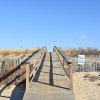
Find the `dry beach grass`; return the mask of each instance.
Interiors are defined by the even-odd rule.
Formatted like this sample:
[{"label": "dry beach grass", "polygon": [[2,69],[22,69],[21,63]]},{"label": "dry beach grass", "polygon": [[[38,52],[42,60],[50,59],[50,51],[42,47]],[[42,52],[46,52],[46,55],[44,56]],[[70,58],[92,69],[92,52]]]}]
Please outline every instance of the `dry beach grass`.
[{"label": "dry beach grass", "polygon": [[25,54],[30,54],[34,51],[32,50],[38,50],[36,49],[24,49],[18,50],[14,49],[16,50],[12,49],[13,50],[9,49],[0,49],[0,55],[6,56],[9,55],[14,54],[18,55]]}]

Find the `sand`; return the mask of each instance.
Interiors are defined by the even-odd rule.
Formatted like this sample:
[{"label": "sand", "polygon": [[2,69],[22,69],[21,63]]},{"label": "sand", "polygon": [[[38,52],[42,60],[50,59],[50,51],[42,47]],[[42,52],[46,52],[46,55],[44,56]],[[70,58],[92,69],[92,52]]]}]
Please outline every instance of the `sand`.
[{"label": "sand", "polygon": [[[75,77],[73,79],[74,83],[73,81],[74,88],[75,100],[100,100],[100,75],[99,77],[100,73],[100,72],[75,72],[73,76]],[[2,86],[4,85],[0,86],[0,100],[23,100],[23,98],[25,91],[25,86],[21,85],[17,87],[15,86],[17,85],[11,85],[8,87],[6,87],[2,92],[2,90],[4,86]]]},{"label": "sand", "polygon": [[11,85],[8,87],[6,87],[2,92],[1,90],[6,86],[3,85],[1,86],[0,87],[0,100],[23,100],[23,98],[25,91],[25,85],[21,85],[17,86],[15,85]]},{"label": "sand", "polygon": [[100,72],[76,72],[74,75],[74,85],[73,83],[74,87],[75,100],[100,100],[100,75],[99,77],[100,73]]},{"label": "sand", "polygon": [[0,90],[1,94],[0,92],[0,100],[10,100],[13,89],[14,91],[15,85],[12,85],[6,88],[2,91],[2,89],[6,86],[3,85],[1,86],[0,87],[1,92]]}]

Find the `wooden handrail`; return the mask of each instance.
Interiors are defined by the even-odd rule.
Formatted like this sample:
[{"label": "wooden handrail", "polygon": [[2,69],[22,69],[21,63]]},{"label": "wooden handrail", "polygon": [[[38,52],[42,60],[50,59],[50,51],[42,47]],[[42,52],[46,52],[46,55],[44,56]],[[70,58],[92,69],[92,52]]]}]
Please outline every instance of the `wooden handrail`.
[{"label": "wooden handrail", "polygon": [[29,79],[30,67],[30,63],[27,63],[25,64],[26,68],[26,90],[30,89],[29,88]]},{"label": "wooden handrail", "polygon": [[[25,64],[26,68],[26,92],[29,88],[29,84],[32,77],[34,77],[35,74],[38,69],[39,66],[37,66],[38,62],[43,58],[44,54],[47,50],[46,47],[41,48],[35,55],[34,54],[32,58],[28,60]],[[31,72],[30,67],[31,65],[33,68],[33,70]]]},{"label": "wooden handrail", "polygon": [[68,65],[69,69],[69,84],[70,90],[73,90],[73,70],[72,65],[73,67],[72,62],[73,61],[69,58],[66,58],[62,51],[60,50],[55,46],[54,45],[53,51],[56,52],[57,55],[61,63],[66,74],[68,74],[66,72],[66,68]]},{"label": "wooden handrail", "polygon": [[[39,49],[38,49],[34,51],[29,57],[25,58],[26,59],[21,62],[19,62],[19,58],[17,64],[16,63],[16,67],[13,67],[13,65],[12,61],[11,63],[10,61],[7,67],[9,68],[13,68],[14,69],[9,69],[9,71],[0,77],[0,83],[7,79],[8,78],[9,79],[9,77],[15,73],[14,78],[13,76],[12,80],[8,80],[8,82],[6,84],[12,83],[10,82],[13,80],[17,81],[15,80],[18,78],[15,78],[19,76],[22,77],[18,74],[17,76],[16,73],[16,72],[20,72],[17,70],[20,70],[23,66],[24,68],[24,64],[34,55],[39,51],[41,50]],[[2,64],[2,66],[5,66],[5,62],[4,64],[5,61],[3,61]]]}]

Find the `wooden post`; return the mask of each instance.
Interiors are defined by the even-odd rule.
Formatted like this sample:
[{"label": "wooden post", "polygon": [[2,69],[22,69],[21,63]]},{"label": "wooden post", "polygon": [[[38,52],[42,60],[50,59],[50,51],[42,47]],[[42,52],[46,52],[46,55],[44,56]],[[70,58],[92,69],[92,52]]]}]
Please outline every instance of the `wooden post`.
[{"label": "wooden post", "polygon": [[63,59],[63,64],[65,70],[67,65],[66,63]]},{"label": "wooden post", "polygon": [[65,74],[66,76],[67,71],[66,73],[67,64],[64,60],[64,64],[63,67],[65,71],[64,75]]},{"label": "wooden post", "polygon": [[65,67],[66,66],[65,63],[64,58],[63,60],[63,66]]},{"label": "wooden post", "polygon": [[26,63],[26,92],[29,88],[29,76],[30,68],[30,64],[28,63]]},{"label": "wooden post", "polygon": [[73,71],[72,64],[69,64],[69,84],[70,90],[73,90]]}]

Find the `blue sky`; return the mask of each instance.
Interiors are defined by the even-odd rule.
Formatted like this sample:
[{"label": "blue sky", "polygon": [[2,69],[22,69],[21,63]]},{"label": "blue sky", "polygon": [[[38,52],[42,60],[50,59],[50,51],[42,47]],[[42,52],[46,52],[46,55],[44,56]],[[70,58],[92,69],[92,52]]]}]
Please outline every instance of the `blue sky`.
[{"label": "blue sky", "polygon": [[100,48],[100,44],[99,46],[100,40],[100,0],[0,0],[0,48],[14,48],[20,49],[21,47],[24,48],[29,48],[42,47],[44,44],[50,50],[52,50],[52,47],[56,45],[56,46],[60,46],[64,48],[71,47],[93,47]]}]

